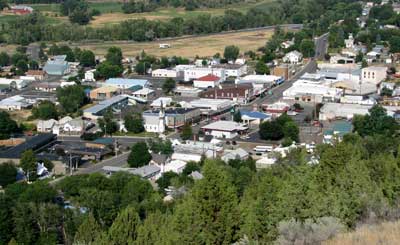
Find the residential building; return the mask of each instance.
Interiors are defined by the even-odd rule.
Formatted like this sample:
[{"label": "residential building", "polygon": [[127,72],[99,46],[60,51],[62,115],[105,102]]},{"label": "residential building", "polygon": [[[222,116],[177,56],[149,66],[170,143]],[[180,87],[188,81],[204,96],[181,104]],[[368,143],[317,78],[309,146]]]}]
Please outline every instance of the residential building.
[{"label": "residential building", "polygon": [[361,74],[361,80],[363,83],[368,82],[376,84],[378,84],[386,79],[387,75],[387,67],[373,66],[369,66],[371,67],[366,67],[362,69]]},{"label": "residential building", "polygon": [[31,108],[30,107],[34,104],[23,97],[19,95],[14,95],[16,96],[9,97],[4,99],[0,101],[0,109],[6,110],[9,111],[19,110]]},{"label": "residential building", "polygon": [[84,82],[93,82],[97,81],[95,79],[95,75],[96,69],[92,69],[87,71],[86,71],[84,75]]},{"label": "residential building", "polygon": [[344,40],[345,42],[345,47],[349,49],[353,49],[355,46],[355,41],[352,33],[349,33],[349,34],[348,38]]},{"label": "residential building", "polygon": [[281,48],[286,49],[287,49],[294,45],[295,44],[293,39],[291,40],[287,40],[281,43]]},{"label": "residential building", "polygon": [[[181,127],[187,123],[192,123],[198,121],[200,118],[200,110],[196,108],[173,108],[163,110],[163,116],[162,120],[164,120],[164,125],[168,128],[173,129]],[[143,112],[142,117],[143,117],[145,130],[149,132],[158,132],[161,118],[160,114],[162,109],[157,109],[155,110],[151,110]]]},{"label": "residential building", "polygon": [[150,107],[155,108],[159,108],[163,106],[166,107],[170,106],[173,101],[171,97],[159,97],[150,104]]},{"label": "residential building", "polygon": [[152,71],[152,77],[156,77],[171,78],[176,78],[177,76],[177,71],[172,69],[157,69]]},{"label": "residential building", "polygon": [[58,121],[54,119],[50,119],[48,120],[39,120],[36,125],[37,131],[43,133],[47,133],[52,132],[54,127],[58,124]]},{"label": "residential building", "polygon": [[223,82],[222,78],[214,75],[213,74],[209,74],[198,78],[193,81],[193,86],[196,88],[213,88],[217,86],[219,86],[219,84]]},{"label": "residential building", "polygon": [[245,133],[248,129],[248,127],[242,124],[236,122],[230,121],[217,121],[202,127],[201,126],[201,130],[203,130],[206,135],[211,135],[217,138],[231,139],[235,138],[235,137]]},{"label": "residential building", "polygon": [[240,84],[238,85],[225,85],[208,89],[200,94],[201,99],[202,98],[221,99],[229,99],[236,103],[242,104],[246,104],[253,100],[255,97],[254,90],[252,84]]},{"label": "residential building", "polygon": [[245,150],[241,148],[238,148],[234,150],[225,150],[224,153],[221,158],[224,162],[228,162],[231,160],[245,160],[249,157],[249,153]]},{"label": "residential building", "polygon": [[225,70],[223,69],[208,67],[195,67],[193,68],[189,68],[184,70],[184,81],[188,82],[189,81],[195,80],[204,76],[211,74],[215,76],[219,77],[223,79],[226,77],[225,74]]},{"label": "residential building", "polygon": [[155,97],[155,91],[151,89],[147,88],[143,88],[141,89],[136,91],[131,94],[133,97],[138,99],[142,102],[146,102],[154,97]]},{"label": "residential building", "polygon": [[302,62],[303,56],[300,52],[295,50],[288,53],[282,58],[283,62],[293,64],[298,64]]},{"label": "residential building", "polygon": [[128,89],[132,87],[137,86],[145,87],[150,86],[150,84],[148,80],[142,79],[135,79],[117,78],[110,78],[105,81],[105,84],[108,86],[112,86],[116,87],[120,89]]},{"label": "residential building", "polygon": [[47,79],[47,73],[45,71],[41,70],[29,70],[26,72],[26,76],[33,77],[36,81],[40,81],[45,79],[46,77]]},{"label": "residential building", "polygon": [[115,110],[120,110],[128,105],[128,96],[124,95],[119,95],[103,101],[101,101],[97,104],[84,110],[83,112],[83,116],[87,118],[96,119],[99,117],[103,116],[103,115],[108,109]]},{"label": "residential building", "polygon": [[91,100],[103,100],[110,99],[115,96],[119,94],[120,90],[119,88],[112,86],[105,86],[101,87],[91,90],[89,96]]}]

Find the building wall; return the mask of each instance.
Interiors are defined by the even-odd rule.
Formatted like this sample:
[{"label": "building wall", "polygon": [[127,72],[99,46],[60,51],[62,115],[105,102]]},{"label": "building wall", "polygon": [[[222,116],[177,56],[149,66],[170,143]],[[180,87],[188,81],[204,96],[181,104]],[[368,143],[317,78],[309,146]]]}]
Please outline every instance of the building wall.
[{"label": "building wall", "polygon": [[190,81],[207,75],[212,74],[221,78],[225,78],[225,70],[223,69],[204,68],[203,68],[191,68],[193,69],[188,69],[184,71],[184,81]]},{"label": "building wall", "polygon": [[177,77],[177,72],[174,70],[162,69],[158,69],[153,71],[152,72],[152,77],[166,77],[173,78]]},{"label": "building wall", "polygon": [[204,81],[194,80],[193,85],[194,87],[199,88],[210,88],[208,87],[214,88],[214,87],[219,85],[219,81],[213,82],[215,81]]},{"label": "building wall", "polygon": [[378,84],[379,83],[385,79],[386,79],[387,75],[387,70],[379,68],[377,69],[373,67],[366,67],[368,68],[363,68],[361,74],[361,81],[364,82],[370,82]]},{"label": "building wall", "polygon": [[217,138],[231,139],[237,136],[238,135],[237,132],[229,132],[213,130],[211,131],[206,132],[207,135],[211,135]]}]

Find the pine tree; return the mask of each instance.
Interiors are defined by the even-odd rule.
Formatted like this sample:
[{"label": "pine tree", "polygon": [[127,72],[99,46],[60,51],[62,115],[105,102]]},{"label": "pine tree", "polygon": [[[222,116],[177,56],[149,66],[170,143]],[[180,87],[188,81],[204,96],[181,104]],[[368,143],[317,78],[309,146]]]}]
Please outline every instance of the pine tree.
[{"label": "pine tree", "polygon": [[94,217],[93,214],[90,213],[88,216],[79,227],[76,234],[75,235],[74,243],[77,244],[94,244],[94,242],[98,236],[100,236],[101,232],[101,228],[100,226]]},{"label": "pine tree", "polygon": [[137,236],[137,229],[140,223],[140,219],[135,207],[128,207],[120,212],[118,216],[114,221],[112,225],[109,230],[109,237],[113,244],[121,245],[128,244],[132,244],[136,240]]}]

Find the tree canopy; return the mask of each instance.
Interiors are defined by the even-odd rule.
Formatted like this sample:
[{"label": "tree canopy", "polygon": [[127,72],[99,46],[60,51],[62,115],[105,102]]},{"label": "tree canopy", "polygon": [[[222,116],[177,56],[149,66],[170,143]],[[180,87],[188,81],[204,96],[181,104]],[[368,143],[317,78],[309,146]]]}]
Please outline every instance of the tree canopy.
[{"label": "tree canopy", "polygon": [[128,163],[130,167],[138,168],[148,164],[152,158],[151,154],[149,152],[146,142],[137,142],[139,143],[135,143],[131,148],[131,151],[128,157]]}]

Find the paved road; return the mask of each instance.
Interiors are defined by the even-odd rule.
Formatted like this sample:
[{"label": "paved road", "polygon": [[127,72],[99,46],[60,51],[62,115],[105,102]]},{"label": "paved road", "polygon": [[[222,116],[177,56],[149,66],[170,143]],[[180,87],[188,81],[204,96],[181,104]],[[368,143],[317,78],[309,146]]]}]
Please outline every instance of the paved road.
[{"label": "paved road", "polygon": [[96,172],[100,172],[104,166],[109,166],[120,167],[124,166],[127,162],[127,157],[128,159],[129,152],[125,152],[117,156],[100,162],[96,164],[91,165],[88,167],[80,169],[79,169],[73,174],[88,174]]},{"label": "paved road", "polygon": [[[327,43],[328,45],[327,39],[328,33],[326,33],[321,36],[315,39],[315,57],[311,58],[304,66],[300,71],[295,74],[292,78],[286,81],[282,84],[272,89],[272,95],[268,95],[265,97],[256,101],[258,105],[275,103],[283,97],[283,92],[290,87],[291,87],[294,82],[306,73],[312,73],[316,72],[317,68],[317,64],[316,60],[323,59],[327,51]],[[250,105],[246,107],[252,107],[246,109],[250,109],[254,106]]]},{"label": "paved road", "polygon": [[[110,137],[106,137],[106,139],[108,139],[117,140],[118,144],[119,144],[126,147],[127,146],[131,146],[135,143],[149,139],[146,137],[141,137],[123,136],[113,136],[112,138]],[[60,141],[71,142],[86,142],[82,140],[81,140],[79,136],[58,136],[58,140]]]}]

